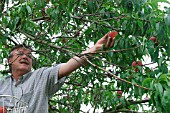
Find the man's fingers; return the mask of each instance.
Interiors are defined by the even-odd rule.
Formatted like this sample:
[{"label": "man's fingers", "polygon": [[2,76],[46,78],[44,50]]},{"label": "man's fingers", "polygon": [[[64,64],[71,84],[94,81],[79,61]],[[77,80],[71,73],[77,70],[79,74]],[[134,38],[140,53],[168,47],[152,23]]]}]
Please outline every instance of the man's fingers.
[{"label": "man's fingers", "polygon": [[111,47],[113,40],[113,38],[109,37],[108,36],[107,41],[105,45],[106,50],[107,48]]},{"label": "man's fingers", "polygon": [[113,37],[110,45],[110,47],[113,47],[114,43],[114,39]]},{"label": "man's fingers", "polygon": [[[100,41],[98,41],[99,44],[102,44],[102,46],[101,49],[103,50],[103,49],[107,49],[113,47],[114,43],[115,36],[112,36],[113,34],[112,32],[109,32],[103,36],[100,40]],[[112,35],[111,34],[112,33]],[[102,48],[104,48],[102,49]],[[110,35],[109,35],[110,34]]]},{"label": "man's fingers", "polygon": [[105,45],[105,49],[107,49],[109,46],[108,47],[109,43],[109,37],[107,37]]},{"label": "man's fingers", "polygon": [[109,38],[108,34],[108,33],[104,35],[103,38],[107,40],[108,36]]}]

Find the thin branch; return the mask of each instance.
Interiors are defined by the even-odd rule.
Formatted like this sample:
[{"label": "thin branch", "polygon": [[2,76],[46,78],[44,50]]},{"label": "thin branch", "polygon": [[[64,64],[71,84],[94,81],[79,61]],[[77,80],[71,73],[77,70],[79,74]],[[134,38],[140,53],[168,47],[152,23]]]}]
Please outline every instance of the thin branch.
[{"label": "thin branch", "polygon": [[[125,109],[120,109],[122,110],[112,111],[106,111],[102,113],[121,113],[119,112],[123,113],[121,112],[132,113],[149,113],[147,112],[138,112],[133,110]],[[155,113],[153,112],[148,112],[151,113]]]},{"label": "thin branch", "polygon": [[20,32],[24,34],[24,35],[32,40],[38,42],[36,43],[46,44],[46,45],[57,49],[60,50],[67,52],[69,52],[75,55],[77,54],[77,53],[70,51],[59,46],[54,45],[50,43],[47,41],[35,38],[33,35],[26,33],[21,30],[19,30]]},{"label": "thin branch", "polygon": [[116,106],[116,110],[121,109],[126,106],[127,107],[131,105],[134,105],[148,102],[151,100],[149,99],[145,100],[141,100],[137,101],[128,100],[126,103],[126,105],[125,105],[122,103],[120,103],[120,104]]},{"label": "thin branch", "polygon": [[100,51],[91,53],[91,54],[102,53],[115,52],[120,52],[132,50],[139,48],[141,46],[136,46],[136,47],[124,49],[116,50],[112,50]]},{"label": "thin branch", "polygon": [[[72,16],[70,16],[74,19],[76,19],[85,21],[98,24],[100,23],[98,21],[86,19],[82,17]],[[111,27],[113,26],[104,25],[106,24],[101,24],[102,26],[113,29],[113,30],[120,31],[118,29]]]},{"label": "thin branch", "polygon": [[44,20],[48,20],[52,19],[48,16],[45,16],[41,17],[32,19],[32,21],[37,21]]},{"label": "thin branch", "polygon": [[105,72],[106,72],[111,75],[115,78],[126,83],[130,84],[134,86],[139,87],[146,90],[152,90],[146,87],[141,86],[137,84],[134,84],[131,82],[121,78],[115,75],[109,71],[106,70],[96,65],[90,61],[91,60],[86,59],[88,63],[92,65],[92,66],[101,70]]}]

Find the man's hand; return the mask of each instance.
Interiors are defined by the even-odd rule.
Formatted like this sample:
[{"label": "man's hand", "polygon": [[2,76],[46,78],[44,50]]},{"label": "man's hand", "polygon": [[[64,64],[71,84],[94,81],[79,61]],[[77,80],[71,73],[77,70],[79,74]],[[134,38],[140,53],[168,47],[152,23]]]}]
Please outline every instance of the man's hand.
[{"label": "man's hand", "polygon": [[94,46],[96,47],[96,51],[100,51],[101,50],[103,45],[104,45],[104,48],[107,49],[113,46],[114,44],[114,40],[118,33],[117,31],[112,31],[114,32],[108,32],[107,34],[97,41],[97,42]]},{"label": "man's hand", "polygon": [[87,49],[87,50],[82,52],[82,54],[90,53],[94,53],[98,51],[102,50],[102,46],[104,46],[104,49],[107,49],[113,46],[114,45],[114,41],[115,37],[119,34],[118,33],[117,31],[111,31],[113,32],[108,32],[108,33],[104,35],[106,36],[104,36],[96,42],[96,44],[91,48]]}]

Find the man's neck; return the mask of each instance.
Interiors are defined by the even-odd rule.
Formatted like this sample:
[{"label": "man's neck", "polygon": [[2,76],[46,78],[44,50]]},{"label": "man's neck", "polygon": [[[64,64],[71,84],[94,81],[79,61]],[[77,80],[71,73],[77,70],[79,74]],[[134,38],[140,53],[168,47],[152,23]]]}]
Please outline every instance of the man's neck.
[{"label": "man's neck", "polygon": [[22,72],[24,71],[15,72],[14,70],[12,73],[13,77],[17,82],[19,78],[25,74],[27,74]]}]

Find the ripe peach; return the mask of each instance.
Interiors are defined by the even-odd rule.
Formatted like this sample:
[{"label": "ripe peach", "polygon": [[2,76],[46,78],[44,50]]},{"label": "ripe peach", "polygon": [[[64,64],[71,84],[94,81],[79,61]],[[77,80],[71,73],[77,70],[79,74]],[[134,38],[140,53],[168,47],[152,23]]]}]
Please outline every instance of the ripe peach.
[{"label": "ripe peach", "polygon": [[[132,62],[132,65],[133,67],[138,66],[142,66],[143,65],[141,61],[136,61]],[[134,69],[136,72],[140,70],[138,68],[134,68]]]},{"label": "ripe peach", "polygon": [[142,62],[140,61],[134,61],[133,63],[132,61],[132,66],[142,66]]},{"label": "ripe peach", "polygon": [[153,40],[151,41],[156,42],[156,38],[158,37],[154,36],[152,37],[150,37],[149,40]]},{"label": "ripe peach", "polygon": [[121,98],[123,92],[121,91],[117,91],[117,94],[118,98]]},{"label": "ripe peach", "polygon": [[118,34],[118,32],[117,31],[113,31],[109,33],[108,36],[112,38],[115,38]]},{"label": "ripe peach", "polygon": [[122,95],[123,92],[121,91],[117,91],[117,94]]}]

